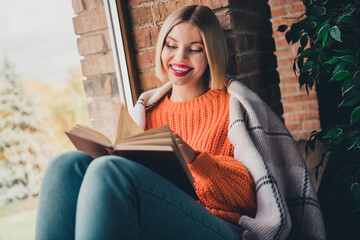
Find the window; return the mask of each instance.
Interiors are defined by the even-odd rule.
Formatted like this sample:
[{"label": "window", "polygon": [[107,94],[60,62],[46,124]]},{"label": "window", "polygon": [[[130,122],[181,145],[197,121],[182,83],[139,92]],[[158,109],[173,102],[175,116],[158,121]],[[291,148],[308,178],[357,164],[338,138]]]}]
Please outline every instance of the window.
[{"label": "window", "polygon": [[140,93],[138,77],[135,60],[134,48],[132,43],[127,13],[126,0],[104,0],[104,4],[107,18],[110,41],[111,41],[116,72],[117,81],[119,89],[120,100],[126,106],[128,110],[131,110],[136,102]]}]

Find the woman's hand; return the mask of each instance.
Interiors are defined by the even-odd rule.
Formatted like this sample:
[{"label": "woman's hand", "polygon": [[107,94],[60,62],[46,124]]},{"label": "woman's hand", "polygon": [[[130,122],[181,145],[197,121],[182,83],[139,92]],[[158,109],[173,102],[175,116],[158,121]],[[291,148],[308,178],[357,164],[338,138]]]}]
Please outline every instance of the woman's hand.
[{"label": "woman's hand", "polygon": [[179,147],[182,154],[183,155],[186,162],[189,163],[193,162],[199,154],[199,153],[192,149],[186,142],[182,140],[178,134],[174,133],[175,140]]}]

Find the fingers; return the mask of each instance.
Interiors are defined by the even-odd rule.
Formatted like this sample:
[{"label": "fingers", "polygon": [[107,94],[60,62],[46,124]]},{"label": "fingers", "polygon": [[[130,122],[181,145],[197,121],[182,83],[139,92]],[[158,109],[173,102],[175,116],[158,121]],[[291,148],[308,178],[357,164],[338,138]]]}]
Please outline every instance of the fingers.
[{"label": "fingers", "polygon": [[178,134],[174,133],[174,135],[175,141],[179,148],[182,153],[183,156],[185,160],[189,163],[190,163],[196,158],[197,154],[186,142],[182,140],[180,136]]}]

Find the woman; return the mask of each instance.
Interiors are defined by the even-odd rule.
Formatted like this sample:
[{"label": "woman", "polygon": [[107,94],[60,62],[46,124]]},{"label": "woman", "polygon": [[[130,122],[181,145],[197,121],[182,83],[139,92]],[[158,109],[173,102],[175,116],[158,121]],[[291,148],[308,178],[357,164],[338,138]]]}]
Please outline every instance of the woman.
[{"label": "woman", "polygon": [[257,96],[241,84],[225,75],[227,64],[227,51],[225,38],[217,18],[209,8],[195,5],[182,8],[171,14],[164,23],[158,38],[156,57],[156,73],[160,80],[170,80],[160,88],[142,94],[134,109],[133,118],[144,130],[167,124],[176,132],[176,138],[194,177],[199,198],[198,202],[153,172],[129,160],[115,156],[102,157],[94,160],[84,153],[72,152],[61,155],[51,160],[46,171],[40,193],[36,235],[36,239],[79,239],[282,239],[289,237],[324,239],[323,225],[315,194],[308,177],[304,163],[290,135],[281,122]]}]

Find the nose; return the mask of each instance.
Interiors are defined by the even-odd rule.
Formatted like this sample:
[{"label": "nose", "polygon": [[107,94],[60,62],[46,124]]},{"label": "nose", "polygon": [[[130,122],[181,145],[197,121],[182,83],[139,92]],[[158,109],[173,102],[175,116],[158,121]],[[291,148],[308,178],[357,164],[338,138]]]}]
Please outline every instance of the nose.
[{"label": "nose", "polygon": [[179,49],[178,47],[175,55],[175,59],[180,61],[183,60],[187,59],[188,55],[187,57],[187,52],[185,48],[181,47],[179,47]]}]

